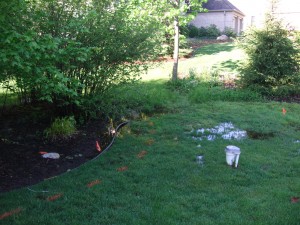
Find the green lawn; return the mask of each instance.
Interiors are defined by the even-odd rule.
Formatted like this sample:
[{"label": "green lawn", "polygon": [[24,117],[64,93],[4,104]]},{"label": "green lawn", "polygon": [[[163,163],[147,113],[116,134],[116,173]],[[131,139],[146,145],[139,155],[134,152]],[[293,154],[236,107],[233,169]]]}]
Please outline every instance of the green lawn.
[{"label": "green lawn", "polygon": [[[179,73],[181,77],[185,77],[189,75],[191,71],[197,74],[204,74],[211,70],[217,70],[226,77],[235,77],[237,74],[237,66],[240,62],[245,56],[244,52],[240,49],[232,42],[230,43],[210,44],[205,46],[198,49],[193,53],[194,57],[193,58],[180,60],[179,65]],[[155,65],[147,74],[143,75],[143,80],[149,80],[162,79],[166,80],[170,78],[172,70],[173,62],[166,62],[159,65],[160,66]]]},{"label": "green lawn", "polygon": [[[175,90],[162,81],[150,81],[123,88],[119,93],[125,93],[115,96],[122,102],[132,102],[132,107],[139,107],[139,112],[148,112],[124,127],[112,148],[96,160],[87,163],[77,169],[31,187],[35,190],[48,190],[48,193],[34,193],[25,188],[0,194],[0,224],[49,224],[53,225],[68,224],[128,224],[132,225],[153,224],[169,225],[230,224],[278,224],[299,225],[300,217],[300,202],[296,201],[300,194],[300,129],[300,105],[265,101],[255,94],[250,98],[245,98],[244,93],[237,90],[227,90],[223,93],[220,87],[212,88],[201,84],[184,92]],[[205,138],[206,133],[196,137],[203,137],[202,141],[193,138],[197,129],[209,129],[226,122],[231,123],[237,128],[248,132],[248,137],[240,140],[231,139],[227,140],[216,134],[215,141],[210,141]],[[234,53],[229,60],[223,57],[227,51],[230,56],[232,51],[240,51],[229,44],[221,44],[214,47],[221,49],[204,53],[198,52],[196,57],[186,61],[192,67],[197,67],[193,60],[205,60],[201,57],[216,56],[211,66],[227,68],[229,72],[235,71],[232,66],[222,67],[222,62],[237,60]],[[241,148],[239,167],[234,169],[226,164],[224,148],[228,145],[235,145]],[[204,166],[197,164],[196,155],[204,155]],[[208,93],[204,98],[198,97],[197,93]],[[286,109],[286,115],[282,114],[282,108]],[[142,106],[138,106],[139,100]]]}]

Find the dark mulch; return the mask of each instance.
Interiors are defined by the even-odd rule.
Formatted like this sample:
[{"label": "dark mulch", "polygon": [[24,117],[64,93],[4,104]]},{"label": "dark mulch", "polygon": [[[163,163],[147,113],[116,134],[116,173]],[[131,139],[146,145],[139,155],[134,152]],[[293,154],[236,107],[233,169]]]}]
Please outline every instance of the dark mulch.
[{"label": "dark mulch", "polygon": [[[43,131],[50,123],[52,117],[45,112],[42,112],[38,109],[32,108],[20,107],[1,112],[0,117],[0,192],[4,192],[15,189],[32,185],[44,180],[60,174],[66,171],[76,167],[90,160],[99,154],[95,146],[97,140],[103,149],[106,147],[112,138],[108,136],[105,122],[98,120],[88,122],[85,126],[78,128],[78,133],[68,140],[63,140],[49,141],[44,138]],[[42,159],[40,152],[55,152],[60,154],[60,159]]]}]

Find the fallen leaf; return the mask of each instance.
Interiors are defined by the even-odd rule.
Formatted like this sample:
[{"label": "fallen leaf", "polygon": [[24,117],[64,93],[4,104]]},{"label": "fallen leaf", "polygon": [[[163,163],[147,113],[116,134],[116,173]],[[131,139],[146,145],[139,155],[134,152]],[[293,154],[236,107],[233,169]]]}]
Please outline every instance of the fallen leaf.
[{"label": "fallen leaf", "polygon": [[100,146],[97,140],[96,143],[96,150],[100,152],[102,151]]},{"label": "fallen leaf", "polygon": [[47,199],[45,200],[50,201],[54,201],[63,196],[63,195],[64,194],[60,193],[52,196],[47,197]]},{"label": "fallen leaf", "polygon": [[40,151],[39,154],[43,155],[48,153],[49,152]]},{"label": "fallen leaf", "polygon": [[297,203],[300,199],[299,197],[292,197],[291,199],[291,203]]},{"label": "fallen leaf", "polygon": [[156,134],[156,130],[150,130],[149,133],[152,134]]},{"label": "fallen leaf", "polygon": [[148,139],[145,143],[146,143],[146,145],[150,146],[151,144],[152,146],[155,141],[152,139]]},{"label": "fallen leaf", "polygon": [[95,180],[87,184],[87,187],[90,188],[96,185],[101,183],[101,181],[99,180]]},{"label": "fallen leaf", "polygon": [[144,150],[140,152],[137,156],[137,157],[141,159],[142,158],[147,154],[147,151]]},{"label": "fallen leaf", "polygon": [[122,172],[128,170],[128,166],[124,166],[117,169],[118,172]]},{"label": "fallen leaf", "polygon": [[5,218],[13,215],[16,214],[20,213],[22,210],[22,208],[17,208],[8,212],[6,212],[1,215],[0,216],[0,220],[1,220]]}]

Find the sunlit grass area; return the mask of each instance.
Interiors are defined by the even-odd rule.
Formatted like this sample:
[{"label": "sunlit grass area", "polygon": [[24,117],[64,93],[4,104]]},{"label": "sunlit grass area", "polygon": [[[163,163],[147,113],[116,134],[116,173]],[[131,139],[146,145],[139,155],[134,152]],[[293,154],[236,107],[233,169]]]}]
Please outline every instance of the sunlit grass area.
[{"label": "sunlit grass area", "polygon": [[17,94],[5,88],[3,88],[0,84],[0,107],[1,107],[9,105],[18,104]]},{"label": "sunlit grass area", "polygon": [[[236,46],[234,42],[227,43],[211,44],[201,47],[192,53],[194,57],[186,59],[181,59],[179,65],[179,77],[187,77],[191,72],[198,74],[205,74],[209,71],[219,71],[223,76],[231,78],[235,77],[238,73],[238,65],[241,63],[245,56],[244,52]],[[154,66],[154,68],[150,69],[149,72],[142,77],[143,80],[162,79],[170,79],[172,71],[173,61],[163,62]]]}]

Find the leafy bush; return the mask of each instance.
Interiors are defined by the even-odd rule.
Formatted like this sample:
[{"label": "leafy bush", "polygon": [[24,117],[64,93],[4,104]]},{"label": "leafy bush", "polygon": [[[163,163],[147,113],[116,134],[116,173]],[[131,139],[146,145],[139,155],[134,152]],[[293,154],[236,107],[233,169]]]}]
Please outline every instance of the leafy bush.
[{"label": "leafy bush", "polygon": [[208,36],[207,31],[208,30],[204,27],[200,27],[198,33],[200,38],[201,37],[207,37]]},{"label": "leafy bush", "polygon": [[69,138],[76,133],[76,122],[74,118],[75,117],[66,117],[62,118],[56,118],[49,128],[48,127],[45,131],[46,138],[54,140],[59,139],[65,139]]},{"label": "leafy bush", "polygon": [[199,28],[198,28],[195,26],[191,24],[190,23],[187,27],[188,33],[187,31],[188,37],[192,38],[199,37]]},{"label": "leafy bush", "polygon": [[199,28],[191,24],[187,27],[188,31],[187,33],[190,38],[196,38],[194,37],[203,38],[214,38],[218,37],[221,33],[217,26],[213,24],[207,27],[203,27]]},{"label": "leafy bush", "polygon": [[0,82],[13,80],[20,98],[25,102],[43,101],[67,111],[71,114],[75,111],[82,110],[94,110],[85,108],[85,101],[94,95],[100,95],[119,83],[124,83],[134,81],[146,67],[136,61],[143,62],[151,60],[158,54],[160,47],[160,39],[158,23],[155,17],[149,17],[147,13],[142,13],[135,1],[111,1],[107,0],[99,1],[94,0],[35,1],[12,0],[7,2],[1,1],[0,6]]},{"label": "leafy bush", "polygon": [[226,36],[235,38],[237,35],[235,31],[231,28],[229,27],[225,27],[224,31],[221,33],[223,34],[227,35]]},{"label": "leafy bush", "polygon": [[248,62],[242,67],[241,85],[244,87],[249,87],[267,95],[273,95],[280,89],[282,93],[282,88],[297,85],[299,80],[299,57],[299,49],[295,48],[295,44],[290,37],[289,31],[285,29],[280,21],[269,15],[265,21],[265,25],[263,29],[257,29],[253,28],[248,31],[240,44],[240,46],[244,49],[248,56]]},{"label": "leafy bush", "polygon": [[216,37],[220,36],[221,32],[220,31],[215,24],[211,24],[210,26],[206,28],[207,36],[208,37]]}]

